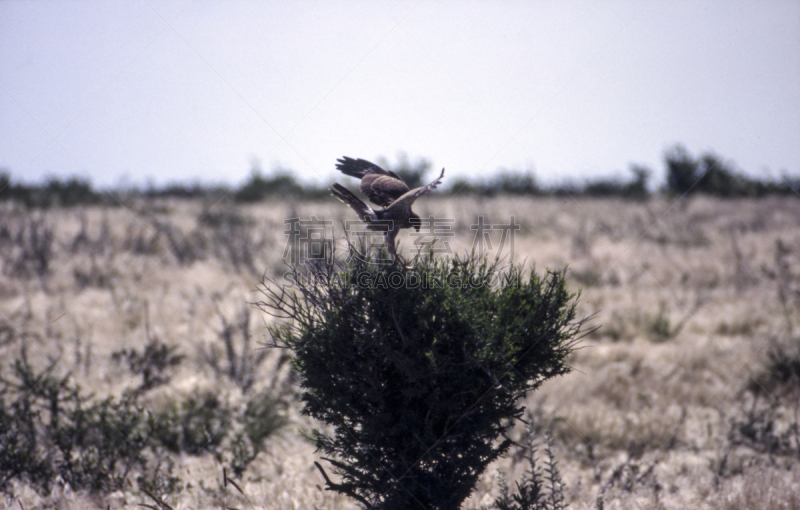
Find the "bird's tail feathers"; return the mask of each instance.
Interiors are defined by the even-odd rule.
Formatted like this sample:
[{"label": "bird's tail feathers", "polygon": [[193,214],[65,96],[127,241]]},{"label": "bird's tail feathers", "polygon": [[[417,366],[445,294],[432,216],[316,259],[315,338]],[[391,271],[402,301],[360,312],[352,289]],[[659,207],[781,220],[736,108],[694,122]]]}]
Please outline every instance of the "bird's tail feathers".
[{"label": "bird's tail feathers", "polygon": [[374,210],[339,183],[334,183],[330,189],[331,193],[338,199],[349,206],[356,211],[361,219],[366,222],[375,221],[377,218]]}]

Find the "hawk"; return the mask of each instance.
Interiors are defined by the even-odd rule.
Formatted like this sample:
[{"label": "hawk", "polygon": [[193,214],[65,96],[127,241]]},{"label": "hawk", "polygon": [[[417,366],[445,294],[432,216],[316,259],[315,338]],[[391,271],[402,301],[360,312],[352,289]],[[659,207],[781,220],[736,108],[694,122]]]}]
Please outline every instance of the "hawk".
[{"label": "hawk", "polygon": [[410,190],[401,177],[394,172],[386,170],[366,160],[344,157],[337,160],[336,168],[346,175],[361,179],[360,190],[372,203],[382,206],[381,210],[372,208],[339,183],[334,183],[330,189],[333,195],[356,211],[361,220],[367,223],[367,230],[381,231],[385,234],[390,254],[396,257],[395,238],[400,229],[413,227],[419,232],[421,224],[419,216],[410,209],[416,199],[434,189],[440,184],[444,174],[444,167],[439,177],[428,185]]}]

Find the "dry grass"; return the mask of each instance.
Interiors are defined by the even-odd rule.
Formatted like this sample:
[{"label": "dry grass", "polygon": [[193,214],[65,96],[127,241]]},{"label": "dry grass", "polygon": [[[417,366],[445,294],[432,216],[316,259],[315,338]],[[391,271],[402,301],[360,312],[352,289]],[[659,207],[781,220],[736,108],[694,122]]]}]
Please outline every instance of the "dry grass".
[{"label": "dry grass", "polygon": [[[772,390],[754,403],[747,384],[763,371],[772,345],[797,343],[800,271],[800,200],[780,198],[727,201],[699,198],[676,204],[659,198],[645,204],[613,200],[429,198],[418,203],[420,215],[455,219],[450,247],[459,252],[471,247],[478,213],[486,223],[506,223],[513,213],[521,227],[515,239],[515,257],[541,269],[569,265],[573,288],[581,290],[580,314],[596,314],[595,324],[601,326],[571,358],[572,374],[549,382],[527,402],[537,428],[552,430],[570,508],[596,508],[600,497],[604,508],[706,508],[711,509],[800,508],[800,451],[776,452],[732,440],[732,424],[761,401],[777,406],[775,428],[790,426],[800,392]],[[244,398],[235,380],[225,375],[224,327],[242,323],[242,304],[258,299],[253,288],[263,272],[272,277],[282,274],[286,217],[332,219],[337,233],[350,211],[331,200],[317,203],[273,203],[234,208],[195,202],[142,203],[130,208],[85,208],[31,213],[8,208],[1,212],[0,253],[4,277],[0,281],[0,351],[4,371],[25,343],[31,361],[40,368],[57,359],[61,373],[71,372],[81,385],[99,395],[120,394],[139,380],[110,359],[112,353],[126,347],[141,346],[151,336],[178,347],[187,357],[169,383],[148,399],[148,406],[210,390],[234,403]],[[292,424],[275,437],[237,484],[243,492],[224,484],[221,466],[209,455],[173,458],[183,489],[165,500],[174,508],[356,508],[354,504],[320,490],[323,480],[313,466],[314,450],[297,432],[311,428],[292,405]],[[155,503],[134,485],[101,501],[63,488],[46,497],[16,483],[4,504],[27,508],[120,508]],[[274,351],[261,362],[249,364],[255,389],[289,377]],[[497,470],[489,469],[466,508],[491,504],[498,491]],[[253,353],[265,336],[264,318],[253,312],[249,325]],[[512,480],[521,475],[525,465],[513,456],[497,462]],[[37,222],[37,241],[30,240],[31,221]],[[48,257],[46,270],[36,258],[37,251]],[[407,250],[414,240],[403,234],[401,241]],[[51,242],[40,235],[51,231]]]}]

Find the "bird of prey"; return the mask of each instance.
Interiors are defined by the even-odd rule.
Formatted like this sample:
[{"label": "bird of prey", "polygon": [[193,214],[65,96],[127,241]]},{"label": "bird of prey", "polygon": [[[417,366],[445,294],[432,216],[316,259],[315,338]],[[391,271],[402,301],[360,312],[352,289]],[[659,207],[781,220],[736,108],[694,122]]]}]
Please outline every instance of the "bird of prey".
[{"label": "bird of prey", "polygon": [[372,202],[383,207],[379,209],[374,209],[368,205],[339,183],[334,183],[330,190],[333,195],[356,211],[361,220],[367,223],[367,230],[381,231],[385,234],[390,254],[396,257],[395,238],[400,229],[413,227],[419,232],[421,224],[419,216],[410,209],[416,199],[434,189],[440,184],[444,174],[444,167],[439,177],[428,185],[410,190],[404,181],[394,172],[386,170],[366,160],[344,157],[337,160],[336,168],[346,175],[361,178],[360,191]]}]

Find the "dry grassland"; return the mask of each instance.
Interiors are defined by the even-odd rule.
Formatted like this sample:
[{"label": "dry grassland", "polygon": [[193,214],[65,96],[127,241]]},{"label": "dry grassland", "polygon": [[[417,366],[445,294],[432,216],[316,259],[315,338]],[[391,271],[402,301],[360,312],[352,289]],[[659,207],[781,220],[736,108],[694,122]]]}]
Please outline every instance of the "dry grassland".
[{"label": "dry grassland", "polygon": [[[478,213],[489,223],[507,223],[512,213],[521,227],[514,240],[514,257],[540,269],[568,266],[571,284],[581,290],[579,316],[596,315],[593,324],[600,326],[571,358],[572,374],[551,381],[528,399],[528,413],[538,433],[551,430],[569,508],[772,509],[800,508],[800,446],[797,441],[798,379],[780,379],[768,370],[771,352],[797,353],[800,299],[800,201],[794,198],[725,201],[703,198],[677,203],[658,198],[646,203],[600,200],[426,197],[416,205],[418,214],[454,219],[450,248],[460,253],[472,245]],[[248,397],[228,375],[223,325],[239,325],[249,312],[250,356],[260,355],[257,343],[267,341],[263,315],[246,304],[260,299],[255,287],[262,273],[280,278],[286,240],[284,218],[313,216],[333,220],[336,233],[351,212],[333,199],[317,203],[280,202],[238,207],[188,202],[139,203],[129,208],[87,208],[25,212],[6,206],[1,215],[3,276],[0,280],[0,358],[4,375],[24,345],[32,364],[41,368],[58,359],[56,368],[99,397],[133,388],[142,380],[111,356],[122,348],[141,347],[152,338],[174,345],[186,356],[169,382],[148,394],[143,401],[154,410],[176,399],[211,391],[232,405],[244,405]],[[171,461],[182,488],[164,499],[173,508],[356,509],[353,503],[321,490],[324,481],[313,466],[314,449],[299,433],[314,426],[299,415],[296,400],[288,409],[290,424],[267,440],[267,447],[237,482],[243,493],[223,483],[221,465],[210,455],[174,455]],[[137,508],[155,503],[133,485],[101,498],[61,487],[45,497],[16,481],[1,501],[14,508]],[[527,464],[513,454],[488,470],[465,509],[490,504],[498,492],[498,467],[511,481],[522,476]],[[291,388],[291,376],[279,364],[280,353],[271,349],[256,370],[252,388]],[[32,222],[53,235],[46,267],[24,250],[36,251],[24,237]],[[413,242],[405,233],[399,238],[405,251]]]}]

